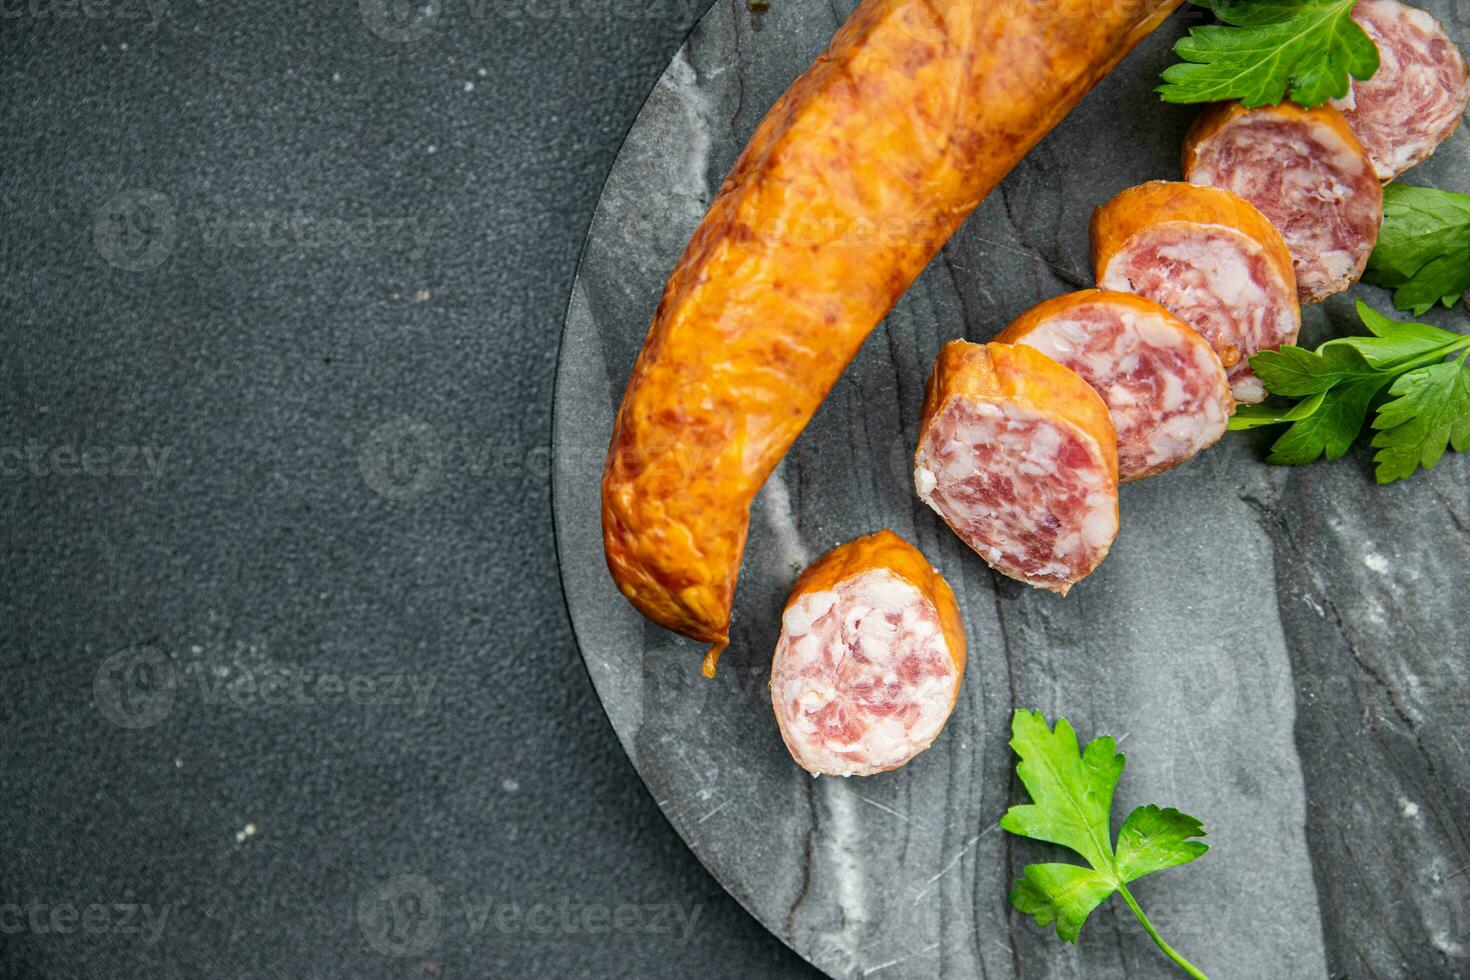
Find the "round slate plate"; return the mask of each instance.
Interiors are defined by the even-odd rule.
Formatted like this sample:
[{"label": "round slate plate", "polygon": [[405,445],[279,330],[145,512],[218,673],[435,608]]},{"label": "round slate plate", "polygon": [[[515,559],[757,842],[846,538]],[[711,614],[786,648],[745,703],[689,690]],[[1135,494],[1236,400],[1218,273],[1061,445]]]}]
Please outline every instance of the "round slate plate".
[{"label": "round slate plate", "polygon": [[[623,745],[669,819],[718,880],[777,936],[832,976],[1175,976],[1116,901],[1095,913],[1075,948],[1009,911],[1005,895],[1023,863],[1073,858],[1002,834],[995,822],[1019,796],[1007,743],[1009,714],[1019,704],[1070,717],[1084,737],[1112,732],[1129,758],[1114,813],[1151,801],[1202,817],[1213,851],[1194,864],[1141,881],[1137,893],[1167,938],[1215,977],[1428,976],[1464,968],[1470,907],[1470,854],[1450,815],[1470,811],[1470,762],[1456,732],[1468,722],[1464,658],[1470,632],[1462,607],[1470,561],[1470,464],[1457,454],[1405,484],[1376,488],[1367,451],[1293,471],[1262,464],[1267,435],[1235,436],[1179,470],[1123,489],[1123,530],[1108,560],[1066,599],[999,579],[913,497],[909,467],[924,381],[940,344],[958,335],[982,342],[1028,305],[1090,283],[1085,229],[1091,209],[1124,187],[1155,177],[1178,178],[1177,149],[1193,110],[1162,105],[1150,92],[1175,40],[1198,16],[1179,15],[1140,47],[989,197],[872,336],[756,502],[729,647],[714,682],[699,676],[700,646],[645,623],[612,587],[601,554],[597,485],[615,410],[667,276],[725,173],[768,106],[823,48],[853,4],[778,3],[763,18],[719,0],[675,57],[634,124],[603,191],[571,298],[556,389],[554,496],[561,567],[571,616],[590,674]],[[826,548],[886,525],[919,546],[956,587],[972,648],[961,702],[937,745],[902,770],[866,780],[812,779],[790,762],[773,723],[766,686],[781,607],[798,570]],[[1412,179],[1454,187],[1470,172],[1470,136],[1461,136]],[[1346,295],[1308,312],[1305,342],[1358,329]],[[1363,286],[1353,292],[1387,310],[1385,294]],[[1464,308],[1430,318],[1464,328]]]}]

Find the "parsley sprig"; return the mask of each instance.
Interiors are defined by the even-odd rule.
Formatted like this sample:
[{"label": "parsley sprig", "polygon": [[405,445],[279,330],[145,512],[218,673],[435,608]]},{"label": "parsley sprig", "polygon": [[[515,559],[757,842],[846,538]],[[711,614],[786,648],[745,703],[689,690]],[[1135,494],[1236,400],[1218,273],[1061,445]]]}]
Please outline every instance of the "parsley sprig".
[{"label": "parsley sprig", "polygon": [[1198,820],[1175,809],[1151,805],[1136,807],[1123,822],[1114,848],[1109,824],[1113,794],[1127,761],[1110,736],[1098,737],[1080,751],[1076,733],[1066,718],[1059,718],[1053,731],[1040,711],[1017,710],[1013,717],[1011,746],[1020,758],[1016,770],[1033,803],[1011,807],[999,823],[1010,833],[1067,847],[1085,859],[1091,868],[1065,863],[1026,865],[1010,896],[1011,904],[1043,927],[1055,922],[1060,939],[1074,943],[1089,914],[1116,891],[1160,949],[1195,980],[1207,980],[1204,974],[1171,948],[1161,937],[1130,892],[1126,884],[1150,873],[1193,861],[1210,849],[1200,840],[1206,833]]},{"label": "parsley sprig", "polygon": [[1324,455],[1330,460],[1342,456],[1357,438],[1371,409],[1377,405],[1372,424],[1376,482],[1382,484],[1409,477],[1420,468],[1433,469],[1449,446],[1463,453],[1470,445],[1470,337],[1418,322],[1390,320],[1359,301],[1356,312],[1372,335],[1338,338],[1320,345],[1315,351],[1293,346],[1253,354],[1249,363],[1271,394],[1299,400],[1286,409],[1268,405],[1243,406],[1230,420],[1230,429],[1241,430],[1288,422],[1290,426],[1271,448],[1268,463],[1299,466]]},{"label": "parsley sprig", "polygon": [[1192,29],[1173,49],[1183,61],[1167,68],[1162,76],[1165,83],[1157,89],[1165,102],[1194,103],[1239,99],[1248,107],[1279,103],[1287,95],[1308,108],[1347,94],[1350,75],[1363,81],[1371,78],[1380,64],[1376,44],[1350,16],[1356,0],[1194,0],[1196,5],[1211,8],[1222,23]]},{"label": "parsley sprig", "polygon": [[1422,315],[1439,302],[1450,308],[1470,289],[1470,195],[1435,189],[1394,183],[1384,188],[1384,222],[1364,276],[1365,281],[1394,289],[1394,307]]}]

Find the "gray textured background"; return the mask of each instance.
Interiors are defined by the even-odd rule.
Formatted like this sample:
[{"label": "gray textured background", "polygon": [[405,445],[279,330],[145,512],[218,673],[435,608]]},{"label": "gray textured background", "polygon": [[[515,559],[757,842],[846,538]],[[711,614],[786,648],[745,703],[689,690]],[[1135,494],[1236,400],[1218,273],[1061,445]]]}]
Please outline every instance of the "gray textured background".
[{"label": "gray textured background", "polygon": [[[596,483],[615,407],[670,267],[745,140],[778,92],[818,53],[852,2],[780,6],[759,20],[734,3],[717,3],[665,74],[626,142],[603,193],[572,300],[557,392],[556,497],[558,540],[573,622],[599,692],[630,755],[680,833],[741,901],[805,956],[836,976],[1163,978],[1176,975],[1116,900],[1095,916],[1073,948],[1008,912],[1004,895],[1024,862],[1072,858],[999,833],[994,822],[1021,795],[1011,775],[1007,719],[1016,704],[1068,715],[1086,737],[1111,731],[1129,757],[1115,813],[1145,802],[1175,805],[1204,819],[1213,851],[1197,863],[1142,880],[1135,891],[1166,937],[1214,978],[1470,977],[1470,754],[1462,737],[1470,718],[1470,634],[1464,600],[1470,564],[1470,459],[1451,453],[1436,470],[1390,488],[1374,486],[1368,450],[1293,471],[1261,463],[1271,432],[1236,435],[1186,467],[1123,489],[1121,533],[1108,560],[1066,599],[999,579],[914,498],[909,470],[924,381],[939,345],[955,335],[983,341],[1031,303],[1090,282],[1085,229],[1092,207],[1145,178],[1178,178],[1178,146],[1195,110],[1161,105],[1151,90],[1187,20],[1180,15],[1142,45],[986,201],[870,339],[757,500],[732,631],[717,681],[698,676],[699,647],[643,622],[613,589],[601,562]],[[936,746],[900,771],[867,779],[810,779],[790,762],[773,724],[765,685],[782,603],[798,570],[823,549],[886,525],[915,543],[944,571],[958,593],[972,643],[966,681],[955,715]],[[1381,290],[1363,286],[1307,312],[1303,343],[1358,331],[1353,298],[1389,308]],[[1470,192],[1470,136],[1462,134],[1408,179]],[[1430,3],[1464,46],[1470,22],[1451,2]],[[1465,307],[1430,317],[1463,331]]]},{"label": "gray textured background", "polygon": [[[553,557],[548,479],[553,362],[577,256],[604,177],[635,113],[703,5],[448,1],[421,39],[387,41],[381,8],[355,1],[154,4],[111,7],[5,4],[0,22],[0,283],[0,978],[211,977],[801,976],[812,972],[723,893],[660,817],[605,721],[574,648]],[[392,674],[434,684],[421,708],[367,682]],[[483,912],[541,903],[552,917],[497,924]],[[671,914],[697,911],[692,937],[667,933]],[[329,674],[358,684],[356,704],[331,693]],[[160,935],[130,931],[146,921],[123,906],[148,906]],[[609,933],[611,918],[628,903],[646,907]],[[5,450],[38,448],[37,472]],[[276,689],[282,678],[310,682],[302,694]]]}]

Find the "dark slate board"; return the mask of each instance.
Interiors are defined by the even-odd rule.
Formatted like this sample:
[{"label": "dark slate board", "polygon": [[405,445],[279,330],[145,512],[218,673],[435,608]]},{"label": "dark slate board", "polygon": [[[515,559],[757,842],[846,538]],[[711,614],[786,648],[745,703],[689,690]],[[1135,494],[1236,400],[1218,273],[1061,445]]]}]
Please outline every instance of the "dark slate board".
[{"label": "dark slate board", "polygon": [[[1199,863],[1140,882],[1137,892],[1167,938],[1216,978],[1470,976],[1470,847],[1456,817],[1470,812],[1465,594],[1470,582],[1470,460],[1455,455],[1404,485],[1376,487],[1366,450],[1294,471],[1262,464],[1267,435],[1236,435],[1183,469],[1123,489],[1123,530],[1108,561],[1066,599],[999,580],[915,499],[908,470],[924,380],[940,344],[956,335],[984,341],[1018,312],[1045,297],[1090,283],[1085,229],[1091,209],[1120,189],[1149,178],[1178,178],[1178,146],[1193,110],[1162,105],[1150,91],[1188,17],[1181,14],[1138,49],[992,194],[870,339],[756,502],[730,646],[713,683],[698,675],[699,647],[642,621],[613,589],[602,560],[596,488],[614,411],[667,275],[719,182],[768,106],[823,47],[852,5],[780,4],[760,19],[723,0],[701,22],[649,98],[609,177],[589,237],[566,323],[557,388],[555,498],[561,566],[575,629],[592,678],[625,748],[673,825],[730,892],[799,953],[835,977],[1166,977],[1176,975],[1121,906],[1101,909],[1073,948],[1009,911],[1004,896],[1023,863],[1056,857],[996,830],[998,816],[1019,797],[1006,740],[1013,705],[1067,714],[1084,734],[1115,733],[1129,757],[1115,812],[1149,801],[1178,806],[1205,819],[1214,850]],[[810,779],[791,763],[774,728],[765,686],[782,603],[799,568],[826,548],[887,525],[917,544],[947,575],[961,599],[972,648],[968,675],[954,718],[936,746],[902,771],[863,780]],[[1304,343],[1355,329],[1353,297],[1387,308],[1383,292],[1364,286],[1308,312]],[[1470,191],[1470,136],[1462,135],[1411,179]],[[1467,45],[1470,27],[1445,1],[1431,5]],[[1430,318],[1464,330],[1464,307]]]}]

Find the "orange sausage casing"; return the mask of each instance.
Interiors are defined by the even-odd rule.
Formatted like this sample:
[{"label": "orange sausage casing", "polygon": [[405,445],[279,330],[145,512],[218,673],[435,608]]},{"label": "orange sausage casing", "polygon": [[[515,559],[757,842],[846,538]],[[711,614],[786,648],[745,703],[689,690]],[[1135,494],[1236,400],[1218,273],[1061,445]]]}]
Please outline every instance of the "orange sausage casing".
[{"label": "orange sausage casing", "polygon": [[605,465],[602,500],[605,553],[615,583],[640,612],[657,623],[712,645],[703,667],[709,676],[728,638],[730,613],[753,498],[873,328],[978,202],[1131,48],[1178,6],[1181,0],[985,0],[863,0],[826,52],[772,107],[733,168],[679,261],[667,285],[621,404]]},{"label": "orange sausage casing", "polygon": [[[810,772],[840,775],[868,775],[900,767],[932,743],[957,701],[967,657],[966,635],[955,596],[946,580],[915,547],[887,529],[837,546],[801,573],[786,604],[782,635],[771,670],[771,696],[779,731],[794,759]],[[888,610],[894,626],[878,631],[880,650],[873,650],[865,637],[855,640],[870,656],[862,659],[869,669],[845,678],[827,662],[832,651],[823,651],[813,638],[820,633],[844,633],[842,626],[802,622],[810,638],[795,643],[789,633],[793,609],[813,595],[825,593],[840,622],[854,601],[862,601],[861,583],[868,582],[870,591],[884,588],[873,582],[874,574],[887,572],[918,591],[911,599],[932,606],[917,617]],[[905,733],[896,740],[870,739],[873,744],[857,751],[837,752],[825,744],[830,737],[849,738],[859,746],[869,742],[871,729],[908,717]],[[944,651],[934,652],[933,625],[920,627],[915,643],[913,619],[936,623]],[[917,658],[939,656],[940,668],[921,671],[932,683],[923,684]],[[823,692],[822,704],[814,719],[801,702],[816,692]],[[827,641],[846,649],[853,636],[829,636]],[[855,594],[833,600],[833,594],[854,590]],[[824,717],[835,709],[844,716],[838,719]],[[803,653],[797,651],[808,642],[813,648]],[[887,750],[876,758],[874,748]]]}]

